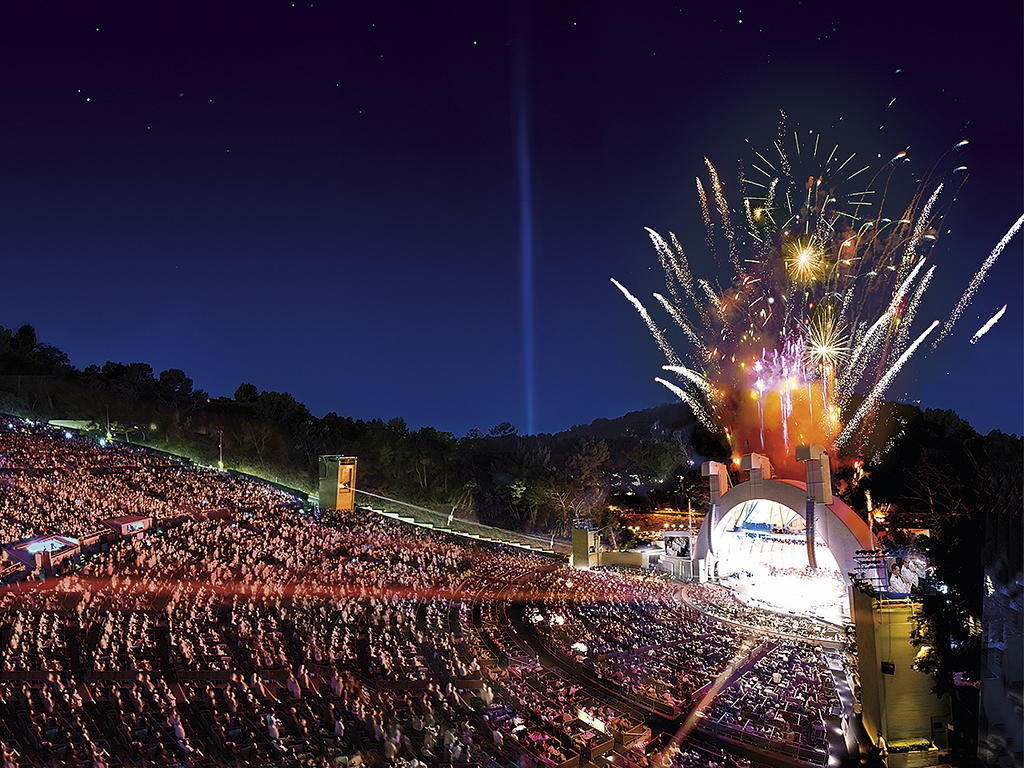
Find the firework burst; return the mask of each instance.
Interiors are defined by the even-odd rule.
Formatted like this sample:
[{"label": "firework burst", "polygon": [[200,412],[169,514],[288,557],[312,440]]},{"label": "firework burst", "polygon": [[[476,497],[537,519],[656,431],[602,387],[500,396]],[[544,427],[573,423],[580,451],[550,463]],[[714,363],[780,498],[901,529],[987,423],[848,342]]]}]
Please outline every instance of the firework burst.
[{"label": "firework burst", "polygon": [[[742,199],[730,207],[724,181],[710,160],[705,159],[706,182],[698,177],[695,185],[711,263],[724,251],[732,268],[727,280],[696,276],[674,233],[666,239],[652,229],[647,230],[665,273],[666,292],[653,295],[687,340],[677,349],[652,319],[642,302],[612,280],[642,316],[678,382],[655,379],[689,405],[703,425],[724,434],[737,454],[751,449],[767,452],[778,466],[790,464],[795,442],[818,442],[835,451],[852,444],[857,451],[889,386],[914,353],[940,324],[937,320],[913,331],[916,314],[936,267],[923,268],[940,235],[946,206],[967,178],[963,164],[943,174],[933,172],[919,182],[908,200],[892,211],[893,179],[910,160],[903,150],[873,169],[814,132],[799,133],[786,130],[783,116],[777,140],[765,151],[756,150],[740,172]],[[947,334],[1002,249],[1024,222],[1022,217],[993,251],[936,337]]]},{"label": "firework burst", "polygon": [[790,279],[796,284],[808,285],[818,281],[823,275],[825,267],[825,254],[821,252],[814,238],[798,238],[783,244],[782,248],[785,266]]},{"label": "firework burst", "polygon": [[835,370],[847,356],[850,350],[847,337],[842,326],[836,320],[834,308],[830,305],[821,305],[811,321],[805,340],[805,351],[808,363],[812,370],[826,371]]}]

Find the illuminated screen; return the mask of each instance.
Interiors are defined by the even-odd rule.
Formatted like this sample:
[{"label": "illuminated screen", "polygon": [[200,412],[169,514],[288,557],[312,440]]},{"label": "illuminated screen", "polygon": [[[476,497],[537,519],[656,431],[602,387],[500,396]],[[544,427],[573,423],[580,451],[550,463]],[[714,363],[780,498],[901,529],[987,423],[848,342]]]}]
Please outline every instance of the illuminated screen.
[{"label": "illuminated screen", "polygon": [[145,520],[128,523],[125,527],[126,533],[133,533],[143,529],[145,525]]},{"label": "illuminated screen", "polygon": [[886,561],[889,592],[895,594],[909,594],[919,587],[919,583],[925,574],[925,567],[923,563],[913,558],[893,557],[887,557]]},{"label": "illuminated screen", "polygon": [[25,547],[25,551],[33,555],[44,551],[55,552],[77,545],[77,540],[73,539],[49,538],[43,540],[35,541],[28,543]]},{"label": "illuminated screen", "polygon": [[666,535],[664,538],[666,556],[690,559],[691,555],[691,543],[689,534],[678,534],[676,535]]}]

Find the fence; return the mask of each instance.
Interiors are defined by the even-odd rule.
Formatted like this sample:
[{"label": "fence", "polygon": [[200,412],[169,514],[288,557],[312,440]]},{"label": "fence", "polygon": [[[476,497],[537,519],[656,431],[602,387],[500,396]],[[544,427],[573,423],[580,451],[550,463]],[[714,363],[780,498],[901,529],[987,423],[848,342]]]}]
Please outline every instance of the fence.
[{"label": "fence", "polygon": [[432,509],[357,489],[356,494],[358,506],[401,521],[427,528],[444,531],[460,536],[495,543],[502,543],[543,554],[560,555],[569,554],[572,545],[567,541],[556,538],[540,536],[506,530],[460,519]]}]

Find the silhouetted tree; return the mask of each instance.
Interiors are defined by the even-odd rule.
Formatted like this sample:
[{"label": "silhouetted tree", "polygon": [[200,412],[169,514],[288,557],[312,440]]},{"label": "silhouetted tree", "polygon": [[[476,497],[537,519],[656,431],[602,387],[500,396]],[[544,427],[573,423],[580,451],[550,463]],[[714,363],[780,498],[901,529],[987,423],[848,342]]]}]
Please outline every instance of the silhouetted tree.
[{"label": "silhouetted tree", "polygon": [[235,401],[242,403],[254,403],[258,400],[259,392],[257,388],[252,383],[243,383],[239,385],[234,394]]},{"label": "silhouetted tree", "polygon": [[502,437],[513,436],[517,434],[517,430],[510,422],[502,422],[492,427],[488,432],[489,436],[494,437]]}]

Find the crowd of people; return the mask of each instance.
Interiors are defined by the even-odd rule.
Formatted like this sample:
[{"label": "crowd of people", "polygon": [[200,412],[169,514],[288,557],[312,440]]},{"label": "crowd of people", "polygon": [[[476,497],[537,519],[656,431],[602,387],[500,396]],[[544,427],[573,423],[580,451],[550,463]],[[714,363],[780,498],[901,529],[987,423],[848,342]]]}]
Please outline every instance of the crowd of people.
[{"label": "crowd of people", "polygon": [[[36,535],[83,537],[109,518],[136,514],[154,519],[152,530],[105,540],[58,573],[17,573],[0,586],[0,766],[69,765],[101,767],[118,765],[583,766],[613,752],[627,765],[653,766],[647,743],[646,714],[680,715],[696,704],[700,693],[733,659],[747,630],[719,618],[718,594],[680,594],[681,586],[644,572],[576,571],[554,559],[413,527],[363,510],[325,513],[272,486],[119,444],[108,444],[12,418],[0,425],[0,537],[6,546]],[[786,680],[807,704],[785,712],[789,724],[813,724],[814,708],[831,706],[826,677],[814,677],[814,645],[781,640],[729,685],[717,726],[731,728],[733,708],[748,709],[754,690],[781,665],[801,669]],[[711,765],[710,753],[674,749],[667,759],[672,766]],[[745,768],[742,759],[724,754],[714,760],[724,768]]]},{"label": "crowd of people", "polygon": [[702,583],[688,583],[681,587],[681,595],[686,602],[703,612],[723,619],[728,622],[765,631],[770,633],[821,641],[840,643],[845,642],[845,632],[835,625],[797,614],[781,613],[752,605],[737,598],[734,591],[718,584]]},{"label": "crowd of people", "polygon": [[9,418],[0,427],[0,545],[43,534],[69,536],[78,539],[103,527],[103,521],[129,514],[153,518],[156,522],[181,516],[192,516],[220,509],[260,508],[275,504],[293,504],[295,499],[283,498],[272,487],[217,473],[218,483],[210,482],[211,471],[201,472],[185,462],[130,445],[103,440],[103,444],[62,429]]},{"label": "crowd of people", "polygon": [[[824,639],[840,641],[835,629],[823,623],[751,607],[735,599],[730,590],[714,585],[668,583],[642,574],[556,571],[544,575],[540,589],[565,596],[535,607],[531,619],[551,651],[583,666],[603,682],[611,683],[639,704],[674,717],[697,709],[703,717],[702,727],[750,743],[756,737],[757,746],[824,763],[827,756],[826,729],[828,717],[838,721],[841,714],[835,683],[819,642]],[[727,683],[709,703],[704,700],[713,680],[724,677]]]},{"label": "crowd of people", "polygon": [[826,763],[828,750],[826,730],[831,722],[838,722],[842,714],[833,678],[821,649],[806,643],[781,640],[769,642],[755,653],[755,661],[745,667],[735,684],[727,687],[714,699],[706,713],[705,727],[720,727],[762,746],[782,745],[782,751],[809,759],[818,764]]},{"label": "crowd of people", "polygon": [[551,572],[539,583],[553,596],[534,609],[533,622],[552,650],[584,666],[602,680],[614,684],[642,704],[674,717],[686,709],[696,692],[716,676],[739,641],[741,631],[680,603],[677,585],[647,573],[594,571]]}]

